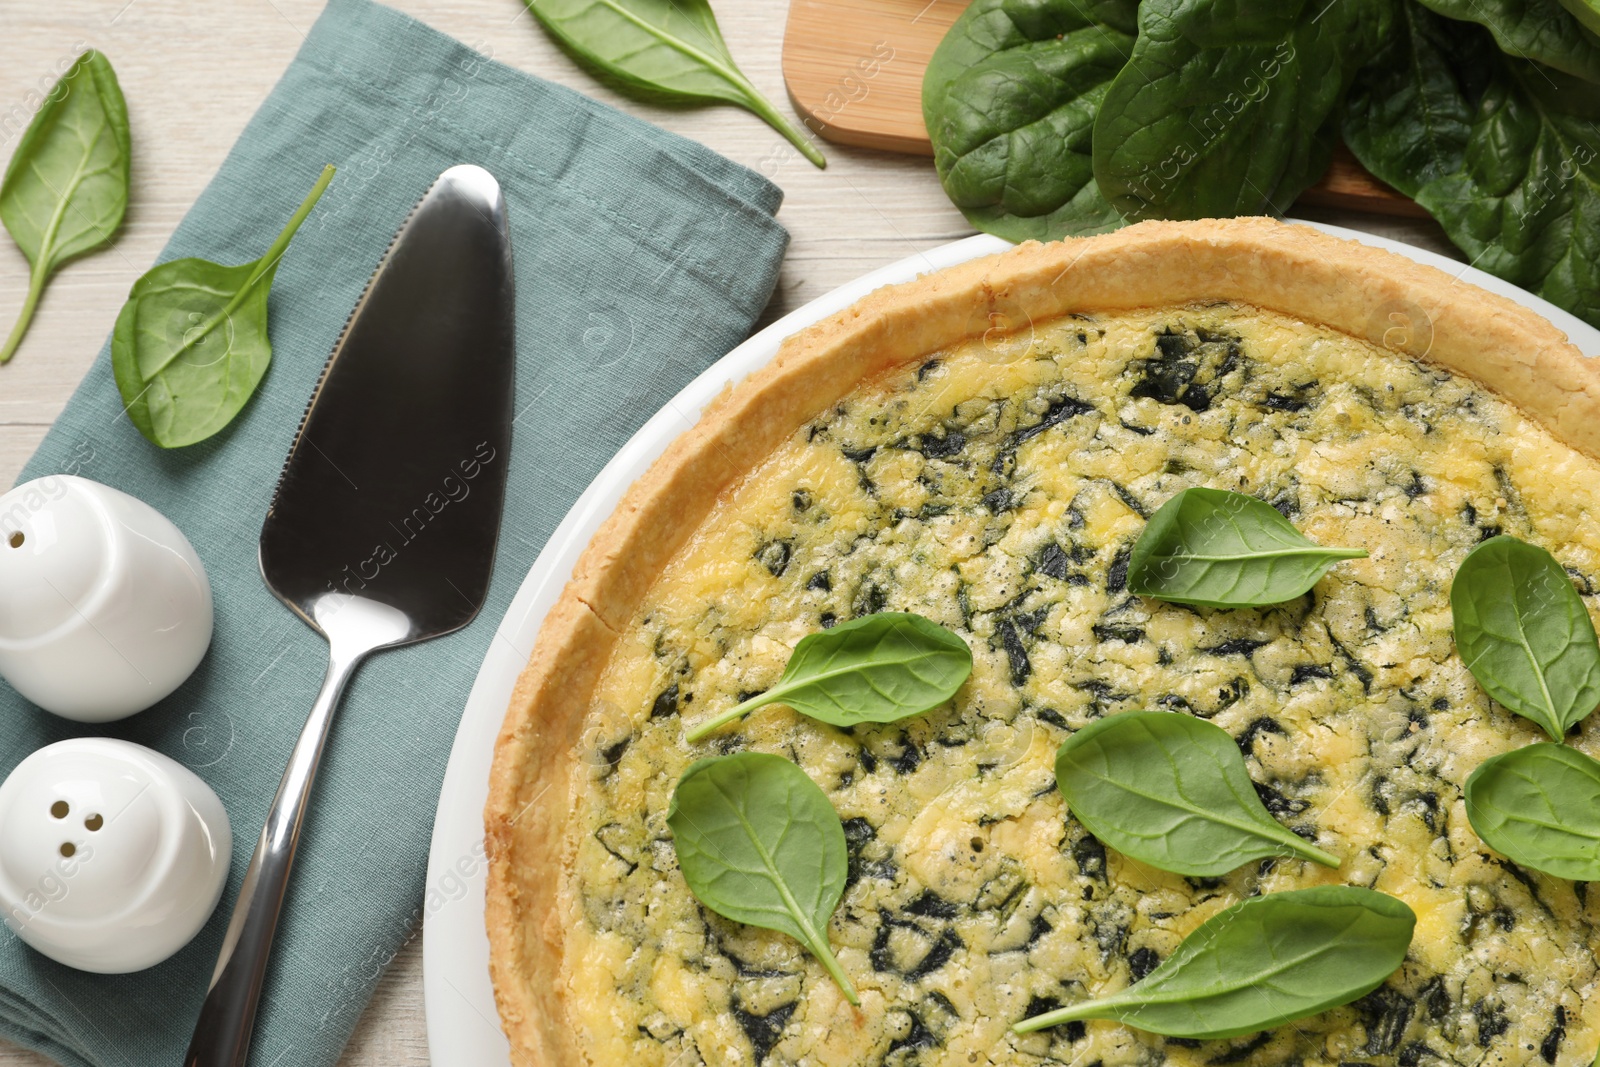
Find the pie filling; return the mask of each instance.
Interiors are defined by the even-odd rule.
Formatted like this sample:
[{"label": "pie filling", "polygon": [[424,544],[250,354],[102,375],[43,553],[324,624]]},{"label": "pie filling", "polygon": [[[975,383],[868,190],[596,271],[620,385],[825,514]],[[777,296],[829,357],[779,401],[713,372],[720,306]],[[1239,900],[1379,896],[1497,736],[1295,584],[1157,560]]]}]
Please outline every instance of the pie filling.
[{"label": "pie filling", "polygon": [[[1448,590],[1455,566],[1480,539],[1506,532],[1551,548],[1588,599],[1600,574],[1600,532],[1590,522],[1600,469],[1476,383],[1330,330],[1246,306],[1217,304],[1062,319],[971,341],[860,387],[802,429],[727,494],[660,577],[605,668],[584,733],[560,901],[565,1006],[581,1047],[595,1065],[953,1066],[979,1064],[1587,1064],[1597,1043],[1595,928],[1600,908],[1585,886],[1522,869],[1489,852],[1467,824],[1461,785],[1482,759],[1538,739],[1537,728],[1487,700],[1453,651]],[[1205,919],[1247,895],[1333,882],[1372,887],[1406,900],[1420,920],[1406,964],[1378,990],[1349,1006],[1231,1042],[1163,1038],[1111,1022],[1074,1023],[1018,1038],[1009,1025],[1060,1004],[1115,991],[1147,974]],[[1143,866],[1103,847],[1068,815],[1053,780],[1053,753],[1069,732],[1107,714],[1139,708],[1202,716],[1235,736],[1268,810],[1344,862],[1336,872],[1299,860],[1266,861],[1219,879],[1190,879]],[[675,781],[695,758],[748,748],[790,757],[827,793],[843,819],[850,850],[849,886],[827,934],[863,1005],[853,1012],[823,968],[789,937],[725,921],[696,904],[678,870],[665,818]],[[1267,499],[1316,542],[1367,548],[1371,558],[1342,563],[1305,597],[1273,608],[1219,611],[1157,603],[1125,592],[1126,558],[1148,514],[1192,484],[1237,490]],[[839,730],[771,706],[693,746],[683,726],[774,684],[801,636],[880,609],[917,612],[959,632],[975,651],[974,675],[950,705],[904,723]],[[1592,724],[1573,743],[1600,756]]]}]

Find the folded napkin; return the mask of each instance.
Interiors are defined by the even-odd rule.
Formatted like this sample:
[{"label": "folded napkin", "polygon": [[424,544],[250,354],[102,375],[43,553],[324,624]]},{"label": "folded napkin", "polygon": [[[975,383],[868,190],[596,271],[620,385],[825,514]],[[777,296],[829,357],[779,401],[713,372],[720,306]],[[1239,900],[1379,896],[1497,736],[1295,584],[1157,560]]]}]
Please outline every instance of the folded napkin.
[{"label": "folded napkin", "polygon": [[332,0],[299,53],[170,241],[162,259],[196,255],[231,264],[260,256],[327,162],[340,171],[283,259],[270,300],[274,362],[260,390],[231,427],[198,446],[166,453],[145,442],[124,416],[104,351],[23,475],[71,472],[124,489],[160,509],[189,536],[210,574],[217,610],[214,643],[195,675],[170,699],[123,722],[88,728],[47,715],[0,684],[0,774],[42,745],[77,734],[115,735],[162,750],[195,770],[219,792],[235,829],[233,870],[221,907],[197,939],[164,964],[129,976],[95,976],[55,964],[0,928],[0,1033],[70,1065],[176,1067],[185,1049],[241,878],[288,755],[323,678],[327,645],[265,590],[256,568],[256,539],[280,467],[325,357],[395,230],[437,174],[455,163],[478,162],[497,176],[507,195],[517,280],[519,363],[510,486],[491,594],[478,620],[458,634],[369,659],[347,693],[321,767],[256,1027],[251,1062],[260,1067],[316,1067],[335,1063],[384,966],[412,933],[422,910],[428,841],[448,750],[478,665],[517,586],[565,510],[625,439],[691,377],[745,336],[771,294],[788,236],[772,217],[782,192],[758,176],[705,149],[569,91],[498,64],[392,10],[363,0]]}]

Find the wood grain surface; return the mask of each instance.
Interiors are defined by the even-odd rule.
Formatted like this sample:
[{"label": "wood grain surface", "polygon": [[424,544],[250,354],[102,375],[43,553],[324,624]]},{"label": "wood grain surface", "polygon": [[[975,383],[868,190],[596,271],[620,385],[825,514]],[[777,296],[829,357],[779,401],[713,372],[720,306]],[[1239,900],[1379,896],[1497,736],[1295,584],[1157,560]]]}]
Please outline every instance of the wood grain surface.
[{"label": "wood grain surface", "polygon": [[[969,0],[791,0],[782,57],[783,72],[790,99],[805,121],[825,139],[844,144],[931,156],[932,152],[920,106],[922,77],[932,52]],[[1301,195],[1300,203],[1423,218],[1426,210],[1368,173],[1342,145],[1320,181]]]},{"label": "wood grain surface", "polygon": [[[78,50],[97,46],[115,63],[132,121],[134,192],[125,230],[115,245],[65,267],[46,292],[31,332],[11,364],[0,368],[0,484],[9,485],[96,357],[132,282],[152,264],[159,250],[296,51],[322,6],[321,0],[230,0],[226,3],[154,0],[5,0],[0,26],[0,159],[8,158],[41,93]],[[733,107],[665,109],[634,104],[597,85],[552,45],[516,0],[399,0],[396,6],[518,68],[572,86],[703,143],[771,177],[788,192],[780,217],[794,238],[766,322],[876,267],[973,232],[947,201],[926,158],[825,144],[830,166],[818,171],[759,120]],[[428,1063],[422,1003],[420,937],[393,962],[342,1061],[345,1067],[414,1067]],[[780,64],[784,22],[776,0],[714,0],[729,46],[751,79],[782,107],[785,94]],[[1322,210],[1303,214],[1455,254],[1433,223]],[[0,332],[8,329],[26,290],[26,262],[7,237],[0,236]],[[44,1058],[0,1042],[0,1067],[42,1067]],[[869,81],[865,95],[844,107],[865,107],[878,89]],[[104,1067],[164,1067],[127,1061]]]}]

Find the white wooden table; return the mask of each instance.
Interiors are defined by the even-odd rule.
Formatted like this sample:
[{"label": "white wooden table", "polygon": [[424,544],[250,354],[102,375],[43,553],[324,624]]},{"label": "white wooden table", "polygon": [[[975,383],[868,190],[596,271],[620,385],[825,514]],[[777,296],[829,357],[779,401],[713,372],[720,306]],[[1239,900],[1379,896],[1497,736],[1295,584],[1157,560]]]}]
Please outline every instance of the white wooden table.
[{"label": "white wooden table", "polygon": [[[124,231],[114,246],[71,264],[53,280],[41,303],[30,333],[11,364],[0,368],[0,485],[10,485],[96,356],[133,281],[152,264],[161,247],[291,59],[322,7],[322,0],[230,0],[221,4],[183,0],[32,0],[7,0],[0,27],[0,158],[8,158],[40,96],[77,51],[94,46],[112,59],[128,102],[134,150],[132,199]],[[779,217],[794,238],[766,321],[890,261],[973,232],[943,195],[929,160],[828,145],[829,167],[819,172],[760,121],[735,107],[668,110],[635,104],[598,85],[552,45],[518,0],[391,0],[397,7],[517,68],[575,87],[709,146],[767,175],[788,193]],[[390,966],[342,1061],[348,1067],[412,1067],[428,1063],[422,1006],[420,937],[415,939]],[[727,41],[744,70],[771,99],[786,107],[780,67],[784,6],[781,0],[714,0]],[[1321,211],[1307,216],[1364,229],[1456,255],[1433,224]],[[8,331],[27,285],[26,262],[7,237],[0,236],[0,335]],[[0,1041],[0,1067],[42,1067],[50,1061]]]}]

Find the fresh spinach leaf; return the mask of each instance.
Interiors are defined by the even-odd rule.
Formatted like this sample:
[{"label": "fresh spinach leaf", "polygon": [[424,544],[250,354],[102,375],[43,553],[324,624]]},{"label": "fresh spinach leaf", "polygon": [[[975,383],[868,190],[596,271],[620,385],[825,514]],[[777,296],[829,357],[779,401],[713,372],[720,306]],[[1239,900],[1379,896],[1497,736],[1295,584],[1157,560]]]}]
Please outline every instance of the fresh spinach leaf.
[{"label": "fresh spinach leaf", "polygon": [[680,867],[692,893],[704,905],[729,920],[784,932],[800,941],[826,968],[854,1006],[860,1000],[829,946],[825,931],[846,886],[848,855],[841,819],[820,788],[792,762],[771,754],[742,753],[697,761],[685,771],[672,796],[667,817]]},{"label": "fresh spinach leaf", "polygon": [[575,59],[622,89],[657,101],[722,101],[744,107],[766,121],[820,169],[826,160],[815,144],[768,101],[737,66],[725,42],[708,0],[524,0],[529,10]]},{"label": "fresh spinach leaf", "polygon": [[[1360,74],[1345,121],[1346,138],[1358,159],[1379,178],[1410,194],[1431,214],[1475,266],[1532,291],[1595,325],[1600,325],[1600,86],[1500,52],[1485,29],[1413,8],[1396,25],[1395,37]],[[1469,116],[1465,137],[1459,134],[1460,115]],[[1439,114],[1450,135],[1437,138]]]},{"label": "fresh spinach leaf", "polygon": [[195,257],[158,264],[135,283],[114,327],[111,352],[113,372],[129,418],[146,438],[165,449],[186,446],[210,437],[230,422],[254,392],[272,359],[268,331],[268,297],[278,265],[295,233],[330,182],[336,169],[329,165],[262,258],[239,266],[225,266]]},{"label": "fresh spinach leaf", "polygon": [[1103,232],[1121,224],[1121,217],[1100,194],[1092,173],[1091,134],[1102,96],[1131,53],[1136,25],[1137,0],[976,0],[959,16],[931,57],[923,82],[923,112],[940,179],[949,197],[976,228],[1016,241]]},{"label": "fresh spinach leaf", "polygon": [[1489,538],[1469,552],[1457,570],[1450,591],[1455,643],[1465,665],[1488,695],[1510,710],[1542,726],[1552,739],[1560,742],[1566,731],[1600,705],[1600,648],[1593,623],[1582,600],[1565,571],[1548,551],[1509,536]]},{"label": "fresh spinach leaf", "polygon": [[108,243],[120,227],[128,204],[131,144],[126,105],[111,64],[100,51],[89,51],[80,56],[51,90],[21,138],[0,182],[0,219],[30,263],[29,285],[19,317],[0,351],[0,364],[7,363],[20,345],[49,277],[66,261]]},{"label": "fresh spinach leaf", "polygon": [[1562,878],[1586,882],[1600,880],[1600,762],[1563,744],[1540,742],[1486,760],[1469,776],[1464,790],[1468,820],[1483,841],[1518,864]]},{"label": "fresh spinach leaf", "polygon": [[1129,558],[1126,584],[1130,592],[1177,603],[1224,608],[1276,604],[1302,595],[1340,560],[1366,557],[1366,550],[1322,547],[1303,536],[1273,507],[1248,495],[1194,486],[1179,493],[1156,510],[1135,544]]},{"label": "fresh spinach leaf", "polygon": [[863,617],[805,637],[796,646],[777,685],[690,729],[687,740],[695,741],[728,722],[768,704],[784,704],[812,718],[843,727],[865,722],[889,722],[925,712],[949,700],[972,672],[972,651],[961,638],[930,620],[914,614],[886,612]]},{"label": "fresh spinach leaf", "polygon": [[1488,29],[1503,52],[1521,59],[1537,61],[1590,82],[1600,82],[1600,40],[1557,0],[1419,0],[1425,7],[1446,18],[1477,23]]},{"label": "fresh spinach leaf", "polygon": [[1334,868],[1340,859],[1318,848],[1277,822],[1266,810],[1254,788],[1240,750],[1231,736],[1219,727],[1182,713],[1128,712],[1102,719],[1073,734],[1059,747],[1056,763],[1057,784],[1072,814],[1103,843],[1140,862],[1191,877],[1219,877],[1248,862],[1274,856],[1297,856]]},{"label": "fresh spinach leaf", "polygon": [[1282,212],[1327,169],[1335,136],[1333,120],[1349,81],[1388,31],[1392,8],[1388,0],[1282,0],[1276,3],[1239,3],[1234,0],[1145,0],[1139,5],[1138,35],[1129,64],[1115,78],[1102,101],[1093,133],[1094,173],[1103,196],[1127,218],[1191,219]]},{"label": "fresh spinach leaf", "polygon": [[1248,898],[1206,920],[1156,969],[1121,993],[1057,1009],[1015,1024],[1013,1030],[1021,1034],[1079,1019],[1112,1019],[1155,1034],[1196,1039],[1228,1038],[1265,1029],[1351,1002],[1378,987],[1403,962],[1414,931],[1415,914],[1404,902],[1380,892],[1347,886],[1323,886]]}]

